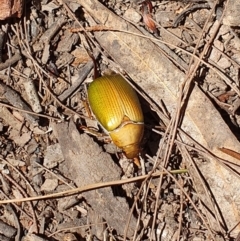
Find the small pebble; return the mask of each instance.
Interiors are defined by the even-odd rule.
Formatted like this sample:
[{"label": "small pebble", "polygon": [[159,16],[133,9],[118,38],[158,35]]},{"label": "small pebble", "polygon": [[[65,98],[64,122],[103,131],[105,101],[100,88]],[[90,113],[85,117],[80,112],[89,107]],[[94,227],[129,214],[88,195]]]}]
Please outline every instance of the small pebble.
[{"label": "small pebble", "polygon": [[58,184],[58,180],[56,179],[49,179],[45,180],[45,181],[41,187],[41,191],[45,191],[49,192],[55,190],[57,188]]},{"label": "small pebble", "polygon": [[223,57],[224,58],[222,58],[217,62],[218,66],[219,66],[224,69],[226,69],[230,67],[231,66],[231,62],[227,59]]},{"label": "small pebble", "polygon": [[221,56],[221,52],[223,52],[224,48],[223,49],[223,45],[219,40],[215,40],[214,42],[214,46],[218,49],[213,48],[210,55],[210,59],[215,62],[219,61],[219,60]]},{"label": "small pebble", "polygon": [[131,8],[129,9],[127,9],[124,14],[123,16],[130,21],[134,22],[135,23],[141,22],[140,21],[142,17],[141,16],[135,9]]},{"label": "small pebble", "polygon": [[64,159],[60,145],[58,143],[47,147],[47,149],[45,153],[44,163],[43,163],[45,167],[50,168],[52,168],[58,165],[58,163],[62,162]]}]

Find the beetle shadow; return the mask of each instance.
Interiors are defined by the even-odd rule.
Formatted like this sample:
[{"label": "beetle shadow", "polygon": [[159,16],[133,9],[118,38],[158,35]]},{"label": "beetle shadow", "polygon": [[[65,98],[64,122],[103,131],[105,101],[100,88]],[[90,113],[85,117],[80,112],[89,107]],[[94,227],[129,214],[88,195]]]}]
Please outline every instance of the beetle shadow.
[{"label": "beetle shadow", "polygon": [[144,134],[142,142],[142,151],[141,155],[144,160],[145,164],[147,161],[146,155],[150,156],[151,157],[156,156],[157,152],[159,148],[159,144],[161,137],[161,135],[153,131],[153,129],[157,130],[157,131],[161,132],[162,130],[163,125],[160,118],[156,112],[152,110],[149,103],[143,98],[139,96],[144,116],[144,123],[145,127],[144,130]]}]

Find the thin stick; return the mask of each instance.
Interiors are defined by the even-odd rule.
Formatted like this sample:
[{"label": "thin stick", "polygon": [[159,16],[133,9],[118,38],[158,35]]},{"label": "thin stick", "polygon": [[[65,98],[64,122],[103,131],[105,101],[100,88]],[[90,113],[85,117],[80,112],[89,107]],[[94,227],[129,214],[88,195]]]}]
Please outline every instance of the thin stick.
[{"label": "thin stick", "polygon": [[[150,175],[143,175],[143,176],[134,177],[132,178],[114,181],[105,182],[101,183],[97,183],[91,184],[81,187],[52,194],[51,194],[40,196],[31,197],[8,200],[4,200],[0,201],[0,204],[4,204],[8,203],[19,202],[33,201],[46,199],[53,198],[57,198],[84,192],[101,188],[111,186],[119,185],[138,181],[146,178]],[[175,174],[179,174],[188,172],[187,171],[187,169],[181,169],[179,170],[174,170],[169,173]],[[158,177],[159,175],[166,174],[166,172],[156,172],[151,175],[153,177]]]}]

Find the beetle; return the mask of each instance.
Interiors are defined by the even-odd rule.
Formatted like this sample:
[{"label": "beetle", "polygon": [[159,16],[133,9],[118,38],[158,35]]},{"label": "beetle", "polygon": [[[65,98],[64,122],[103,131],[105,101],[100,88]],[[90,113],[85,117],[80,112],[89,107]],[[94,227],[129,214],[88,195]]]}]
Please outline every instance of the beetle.
[{"label": "beetle", "polygon": [[113,75],[108,75],[97,78],[91,82],[88,88],[88,97],[90,108],[98,121],[103,128],[110,136],[113,142],[117,147],[121,148],[128,159],[138,158],[140,151],[140,146],[144,131],[144,119],[142,109],[137,94],[131,85],[119,74],[115,74]]}]

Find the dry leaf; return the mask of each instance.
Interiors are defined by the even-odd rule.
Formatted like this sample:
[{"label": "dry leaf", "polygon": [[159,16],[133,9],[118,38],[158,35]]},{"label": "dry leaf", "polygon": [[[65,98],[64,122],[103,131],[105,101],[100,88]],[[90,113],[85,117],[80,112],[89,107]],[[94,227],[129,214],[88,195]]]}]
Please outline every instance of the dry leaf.
[{"label": "dry leaf", "polygon": [[152,18],[151,14],[152,12],[152,4],[150,0],[145,0],[147,1],[142,2],[142,6],[141,8],[143,16],[143,20],[145,24],[151,31],[155,32],[157,31],[155,22],[154,21]]},{"label": "dry leaf", "polygon": [[[68,177],[76,183],[78,187],[90,184],[114,180],[120,180],[121,169],[114,163],[109,154],[105,153],[100,146],[96,143],[86,134],[80,135],[74,123],[70,121],[70,123],[53,124],[53,129],[55,134],[58,138],[59,143],[61,146],[65,161],[67,169],[63,172],[64,176]],[[107,187],[101,189],[85,192],[83,195],[89,204],[97,214],[107,221],[107,223],[117,230],[118,234],[123,234],[129,210],[128,204],[125,198],[114,196],[111,187]],[[136,223],[136,219],[132,217],[128,231],[129,236],[133,235]]]},{"label": "dry leaf", "polygon": [[[120,32],[109,31],[94,34],[100,44],[108,53],[131,77],[143,90],[147,92],[156,103],[163,101],[169,111],[173,113],[176,108],[177,99],[179,90],[184,78],[184,74],[178,69],[163,55],[158,47],[148,39],[126,33]],[[237,161],[218,150],[221,146],[240,152],[240,146],[238,141],[208,98],[197,86],[194,86],[187,107],[181,127],[184,131],[203,146],[207,148],[216,155],[222,158],[235,162]],[[203,165],[199,163],[199,167],[213,194],[218,204],[225,222],[229,231],[239,223],[240,217],[240,203],[235,200],[240,200],[239,179],[214,160],[210,159]],[[96,0],[77,0],[93,18],[100,24],[104,24],[108,27],[116,27],[123,30],[141,34],[137,29],[113,13]],[[212,212],[216,211],[210,206],[204,190],[197,186],[200,190],[202,194],[201,198]],[[212,221],[214,231],[219,231],[219,226]],[[240,226],[236,226],[233,235],[236,235],[240,230]],[[211,213],[206,210],[206,214],[209,219],[213,220]],[[228,191],[223,193],[223,189]]]}]

